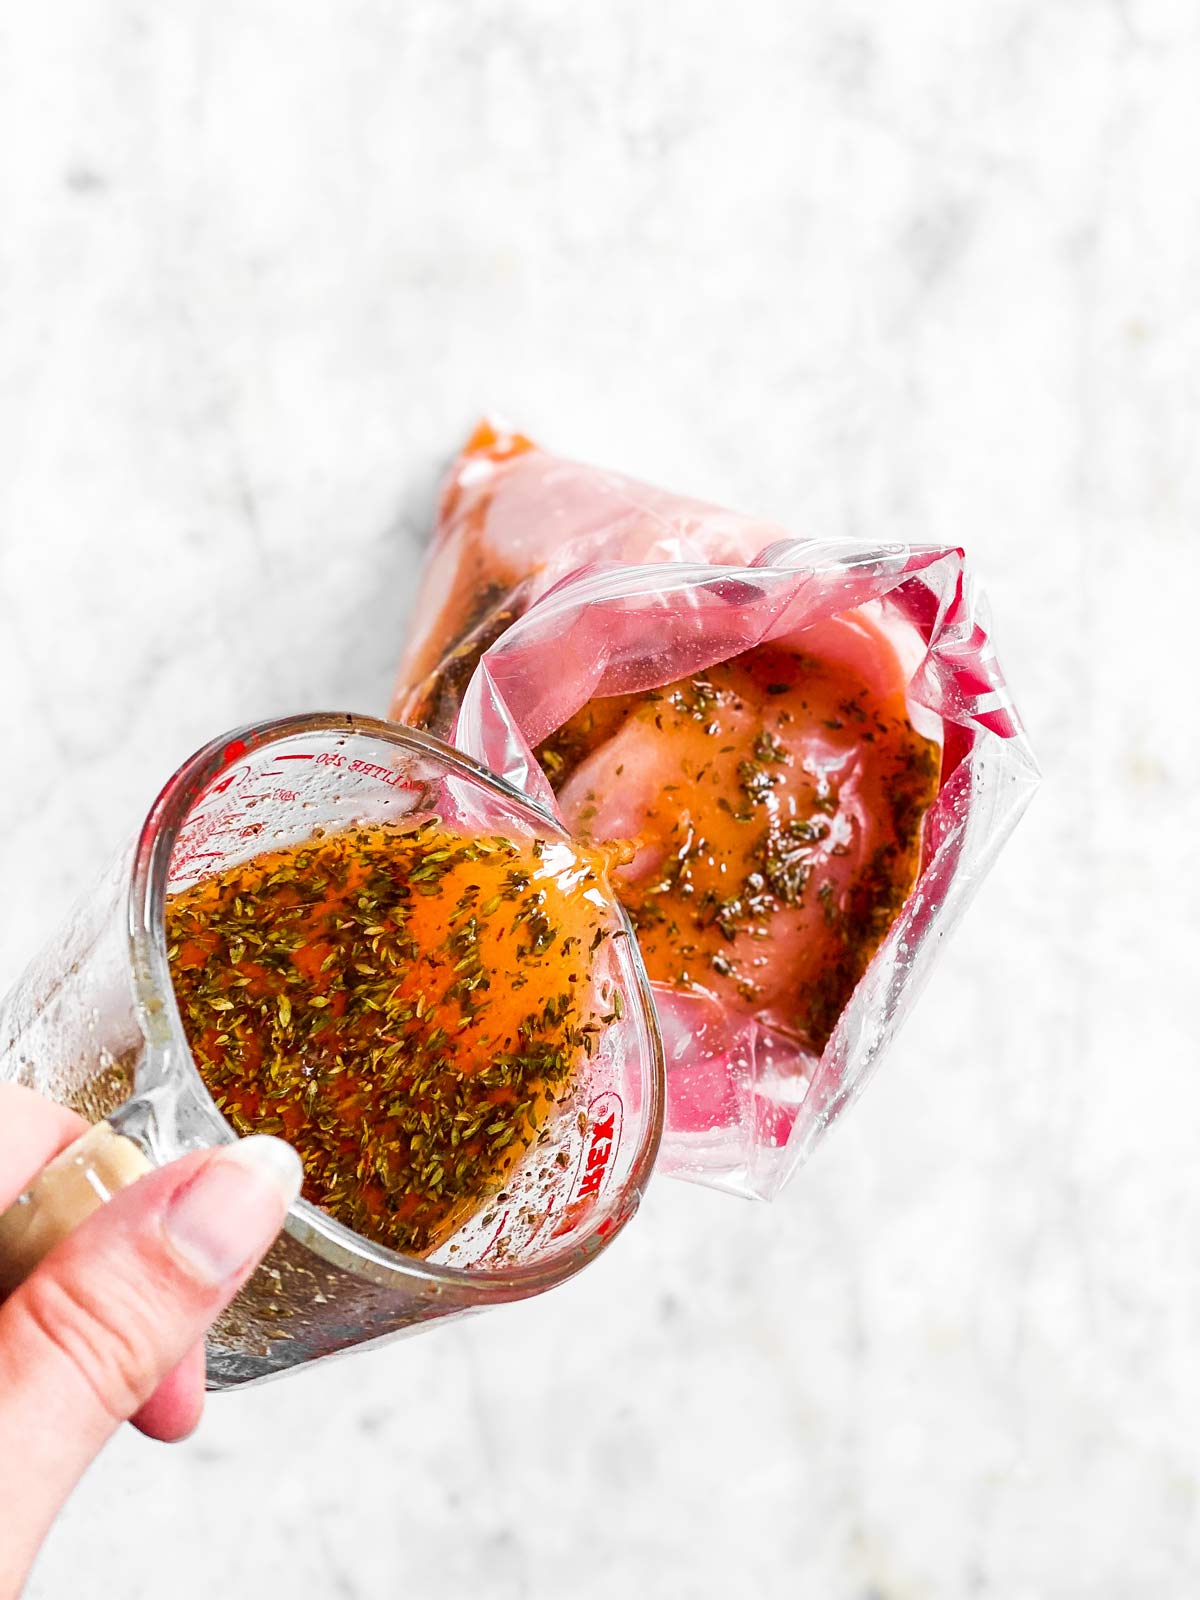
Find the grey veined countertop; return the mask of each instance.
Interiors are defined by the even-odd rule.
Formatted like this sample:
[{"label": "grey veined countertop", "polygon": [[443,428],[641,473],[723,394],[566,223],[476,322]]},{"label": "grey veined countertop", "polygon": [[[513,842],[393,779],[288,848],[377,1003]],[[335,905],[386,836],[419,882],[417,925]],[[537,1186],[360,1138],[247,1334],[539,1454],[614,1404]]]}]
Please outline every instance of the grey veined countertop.
[{"label": "grey veined countertop", "polygon": [[441,463],[485,406],[570,452],[820,533],[963,542],[991,593],[998,646],[1048,778],[864,1102],[773,1209],[661,1182],[619,1247],[559,1294],[240,1396],[216,1398],[196,1440],[172,1451],[123,1436],[92,1473],[53,1535],[29,1591],[35,1600],[114,1594],[95,1574],[120,1572],[120,1600],[273,1594],[415,1600],[753,1596],[758,1600],[1183,1600],[1200,1579],[1200,1055],[1191,1000],[1200,954],[1200,779],[1192,650],[1200,523],[1199,19],[1187,4],[940,0],[905,5],[441,0],[95,6],[11,6],[0,23],[0,678],[4,741],[0,970],[6,981],[136,820],[169,768],[210,734],[260,712],[385,705]]}]

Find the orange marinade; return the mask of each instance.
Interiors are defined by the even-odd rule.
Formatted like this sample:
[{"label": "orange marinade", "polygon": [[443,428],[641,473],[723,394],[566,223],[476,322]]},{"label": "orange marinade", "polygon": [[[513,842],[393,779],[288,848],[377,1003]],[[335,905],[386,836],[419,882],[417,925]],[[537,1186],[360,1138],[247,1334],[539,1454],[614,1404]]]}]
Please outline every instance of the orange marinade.
[{"label": "orange marinade", "polygon": [[254,858],[169,897],[166,914],[169,959],[179,1008],[198,1069],[220,1109],[239,1133],[277,1132],[295,1145],[305,1169],[304,1195],[361,1234],[412,1255],[434,1251],[503,1184],[558,1102],[571,1097],[576,1067],[591,1054],[602,1024],[621,1012],[620,997],[592,980],[593,953],[611,930],[610,902],[601,854],[559,841],[457,836],[429,822],[410,830],[382,827],[335,834]]}]

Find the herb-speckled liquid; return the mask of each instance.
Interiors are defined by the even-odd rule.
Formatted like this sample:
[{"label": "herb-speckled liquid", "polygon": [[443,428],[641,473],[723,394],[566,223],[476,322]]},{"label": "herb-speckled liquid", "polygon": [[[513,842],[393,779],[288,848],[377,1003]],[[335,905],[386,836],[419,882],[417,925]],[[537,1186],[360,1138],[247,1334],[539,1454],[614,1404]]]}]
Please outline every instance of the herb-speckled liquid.
[{"label": "herb-speckled liquid", "polygon": [[314,839],[302,846],[260,855],[169,897],[166,915],[169,958],[179,1008],[196,1064],[216,1103],[239,1133],[276,1132],[293,1143],[305,1164],[305,1196],[365,1237],[414,1255],[431,1253],[498,1190],[541,1129],[621,1001],[592,980],[592,954],[612,928],[600,855],[559,841],[459,836],[431,821],[410,830],[376,827]]}]

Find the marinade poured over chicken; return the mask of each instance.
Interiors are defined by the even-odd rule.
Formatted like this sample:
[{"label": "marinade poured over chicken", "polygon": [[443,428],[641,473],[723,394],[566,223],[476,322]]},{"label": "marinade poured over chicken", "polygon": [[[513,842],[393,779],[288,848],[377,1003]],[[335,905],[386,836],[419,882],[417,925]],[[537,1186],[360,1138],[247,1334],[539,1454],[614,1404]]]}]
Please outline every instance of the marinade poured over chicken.
[{"label": "marinade poured over chicken", "polygon": [[852,613],[814,626],[788,644],[765,645],[657,690],[592,701],[537,749],[568,827],[585,841],[629,843],[630,859],[614,874],[619,893],[634,922],[649,976],[659,983],[707,993],[762,1020],[818,1054],[918,877],[922,818],[937,792],[941,750],[910,724],[900,675],[886,640]]}]

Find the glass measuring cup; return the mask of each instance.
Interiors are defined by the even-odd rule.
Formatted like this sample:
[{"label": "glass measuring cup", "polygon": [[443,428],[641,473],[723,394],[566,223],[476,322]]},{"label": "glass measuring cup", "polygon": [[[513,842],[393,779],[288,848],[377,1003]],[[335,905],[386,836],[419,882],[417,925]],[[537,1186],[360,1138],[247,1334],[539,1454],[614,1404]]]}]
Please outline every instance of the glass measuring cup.
[{"label": "glass measuring cup", "polygon": [[[408,824],[433,816],[449,831],[567,842],[561,826],[505,783],[429,736],[369,718],[318,713],[252,726],[214,740],[185,763],[162,790],[136,839],[0,1006],[0,1081],[19,1081],[111,1127],[124,1151],[159,1166],[190,1150],[233,1141],[236,1136],[207,1091],[188,1048],[171,982],[163,928],[166,895],[255,855],[357,825]],[[610,1242],[633,1214],[657,1153],[663,1121],[665,1067],[649,987],[623,913],[614,899],[605,910],[613,933],[594,954],[598,975],[621,995],[593,1054],[577,1071],[574,1094],[560,1105],[494,1200],[425,1260],[404,1256],[363,1238],[304,1200],[294,1204],[278,1242],[209,1335],[208,1387],[229,1388],[444,1317],[539,1293],[567,1279]]]}]

